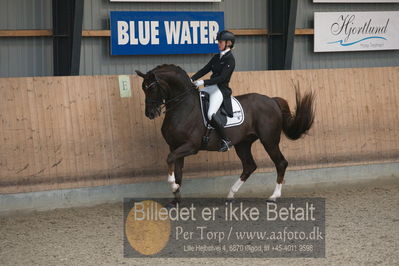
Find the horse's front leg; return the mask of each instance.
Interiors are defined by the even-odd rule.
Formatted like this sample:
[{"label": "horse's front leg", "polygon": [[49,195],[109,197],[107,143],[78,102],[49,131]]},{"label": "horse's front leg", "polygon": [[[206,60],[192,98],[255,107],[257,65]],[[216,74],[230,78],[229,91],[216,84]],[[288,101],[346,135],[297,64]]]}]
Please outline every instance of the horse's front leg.
[{"label": "horse's front leg", "polygon": [[182,179],[182,171],[184,163],[184,157],[197,153],[198,149],[195,149],[191,143],[187,143],[173,150],[167,157],[168,171],[168,182],[170,183],[173,193],[175,193],[175,198],[180,198],[179,188],[181,187]]},{"label": "horse's front leg", "polygon": [[[181,198],[180,191],[180,189],[182,185],[183,170],[184,164],[184,157],[180,158],[175,161],[175,169],[174,173],[175,177],[174,183],[180,187],[175,191],[172,193],[174,193],[174,201],[175,203],[179,203]],[[173,186],[173,183],[170,184]],[[173,192],[173,187],[172,186],[172,190]]]}]

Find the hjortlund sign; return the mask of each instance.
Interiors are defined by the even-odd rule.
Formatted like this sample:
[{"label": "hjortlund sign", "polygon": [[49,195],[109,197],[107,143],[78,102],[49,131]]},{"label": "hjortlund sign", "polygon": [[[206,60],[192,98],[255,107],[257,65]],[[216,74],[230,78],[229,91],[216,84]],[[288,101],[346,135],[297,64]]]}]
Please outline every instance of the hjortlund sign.
[{"label": "hjortlund sign", "polygon": [[110,11],[110,18],[111,40],[111,55],[148,55],[171,54],[187,54],[218,53],[218,48],[216,38],[218,32],[224,29],[224,12],[160,12]]},{"label": "hjortlund sign", "polygon": [[399,11],[389,11],[385,12],[315,12],[314,17],[315,30],[314,39],[314,52],[320,52],[358,51],[377,50],[394,50],[399,49]]}]

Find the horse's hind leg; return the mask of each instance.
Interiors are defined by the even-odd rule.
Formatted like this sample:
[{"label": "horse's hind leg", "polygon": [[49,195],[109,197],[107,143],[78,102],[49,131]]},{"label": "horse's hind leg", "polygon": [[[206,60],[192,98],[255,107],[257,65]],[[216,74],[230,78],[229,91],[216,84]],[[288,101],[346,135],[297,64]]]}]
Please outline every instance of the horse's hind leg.
[{"label": "horse's hind leg", "polygon": [[241,186],[249,177],[252,173],[256,170],[257,166],[254,160],[251,152],[251,148],[253,141],[245,141],[235,145],[235,150],[242,163],[243,169],[243,171],[240,177],[232,187],[231,187],[229,192],[227,198],[231,199],[234,198],[234,194],[238,191]]},{"label": "horse's hind leg", "polygon": [[269,200],[274,201],[281,196],[281,191],[285,173],[288,163],[281,152],[278,144],[275,144],[269,145],[262,142],[267,152],[274,163],[277,171],[277,183],[275,189],[273,193],[269,198]]}]

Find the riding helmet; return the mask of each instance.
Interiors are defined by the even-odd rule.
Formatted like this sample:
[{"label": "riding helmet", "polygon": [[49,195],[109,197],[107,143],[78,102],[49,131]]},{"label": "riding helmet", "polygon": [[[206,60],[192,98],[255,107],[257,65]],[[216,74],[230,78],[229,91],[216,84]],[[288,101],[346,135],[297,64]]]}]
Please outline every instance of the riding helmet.
[{"label": "riding helmet", "polygon": [[232,32],[225,30],[222,31],[217,34],[217,40],[227,41],[231,41],[232,45],[231,46],[232,49],[234,46],[235,40],[235,36]]}]

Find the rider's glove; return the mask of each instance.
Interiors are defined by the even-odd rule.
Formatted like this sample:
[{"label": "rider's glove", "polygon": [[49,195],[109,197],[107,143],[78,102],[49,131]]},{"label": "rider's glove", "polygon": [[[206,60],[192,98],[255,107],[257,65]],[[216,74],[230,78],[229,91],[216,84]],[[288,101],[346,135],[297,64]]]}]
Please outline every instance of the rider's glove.
[{"label": "rider's glove", "polygon": [[198,80],[194,82],[194,85],[197,87],[204,85],[204,80]]}]

